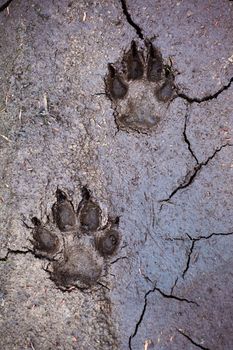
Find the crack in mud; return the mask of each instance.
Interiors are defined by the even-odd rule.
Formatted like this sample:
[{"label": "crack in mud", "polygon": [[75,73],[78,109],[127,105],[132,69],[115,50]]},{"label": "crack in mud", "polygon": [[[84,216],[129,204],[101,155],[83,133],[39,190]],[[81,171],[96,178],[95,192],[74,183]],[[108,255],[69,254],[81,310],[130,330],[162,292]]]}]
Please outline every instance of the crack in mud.
[{"label": "crack in mud", "polygon": [[[46,272],[48,275],[49,279],[53,282],[52,278],[51,277],[51,273],[48,269],[48,265],[54,260],[47,257],[38,255],[32,250],[31,249],[23,250],[16,249],[16,250],[9,248],[8,249],[6,254],[4,257],[0,258],[0,262],[7,262],[10,255],[24,255],[31,254],[34,258],[45,261],[46,259],[48,262],[48,264],[46,268],[43,268],[42,266],[42,270]],[[71,286],[73,287],[67,288],[56,287],[57,290],[59,290],[64,293],[67,292],[69,293],[73,291],[73,290],[77,290],[82,292],[84,293],[88,293],[88,288],[80,288],[76,286]],[[102,283],[98,282],[100,283],[97,283],[99,286],[108,290],[110,290],[110,288],[109,288]],[[126,257],[121,257],[124,258]]]},{"label": "crack in mud", "polygon": [[177,96],[183,99],[184,99],[190,103],[190,104],[196,102],[196,103],[200,103],[212,100],[217,98],[222,92],[226,90],[230,87],[232,82],[233,82],[233,77],[232,77],[227,85],[222,86],[218,91],[211,95],[206,96],[202,98],[195,97],[193,98],[190,97],[184,93],[180,92],[177,91]]},{"label": "crack in mud", "polygon": [[117,107],[113,105],[113,103],[111,100],[111,107],[113,111],[113,115],[116,128],[117,129],[115,133],[115,137],[120,131],[120,129],[117,122],[118,113],[117,111]]},{"label": "crack in mud", "polygon": [[128,257],[127,256],[124,256],[120,257],[109,263],[112,265],[118,262],[119,261],[127,259],[128,261]]},{"label": "crack in mud", "polygon": [[1,6],[0,7],[0,12],[4,11],[10,4],[13,0],[9,0],[7,1]]},{"label": "crack in mud", "polygon": [[179,279],[179,277],[177,277],[171,289],[171,290],[170,294],[173,295],[174,289],[176,286]]},{"label": "crack in mud", "polygon": [[181,298],[177,296],[172,294],[173,293],[167,294],[162,291],[157,287],[156,286],[155,291],[158,291],[164,298],[173,299],[174,299],[181,302],[185,302],[191,304],[195,304],[193,305],[199,306],[197,302],[193,301],[191,301],[185,298]]},{"label": "crack in mud", "polygon": [[160,207],[160,211],[161,211],[165,202],[169,202],[176,193],[181,190],[186,188],[191,185],[194,181],[198,173],[201,171],[202,167],[206,166],[215,156],[218,153],[224,148],[228,146],[232,148],[233,144],[232,144],[227,143],[216,149],[212,155],[208,157],[206,161],[200,163],[198,162],[196,166],[190,171],[186,174],[184,181],[177,187],[173,190],[169,196],[169,197],[159,201],[159,203],[162,203]]},{"label": "crack in mud", "polygon": [[124,15],[125,15],[126,19],[130,26],[132,26],[136,32],[137,36],[142,40],[144,40],[144,36],[143,35],[142,30],[133,20],[129,12],[127,7],[126,0],[120,0],[120,1]]},{"label": "crack in mud", "polygon": [[186,273],[187,273],[188,270],[190,265],[191,258],[195,244],[195,240],[193,240],[189,235],[189,237],[192,241],[191,247],[190,247],[187,260],[185,269],[183,270],[182,274],[182,278],[184,278]]},{"label": "crack in mud", "polygon": [[199,344],[196,342],[189,336],[180,329],[177,329],[178,332],[183,336],[189,340],[192,344],[201,349],[206,350],[210,350],[210,349],[205,347],[200,344]]},{"label": "crack in mud", "polygon": [[196,242],[200,241],[201,240],[207,240],[213,237],[214,236],[226,236],[233,235],[233,232],[228,232],[226,233],[211,233],[210,235],[206,236],[200,236],[196,238],[191,237],[188,233],[187,235],[188,237],[192,242],[190,249],[189,248],[188,258],[187,260],[185,269],[183,270],[182,277],[184,278],[190,266],[191,257],[195,247]]},{"label": "crack in mud", "polygon": [[193,304],[196,306],[200,306],[195,301],[191,301],[187,299],[178,297],[172,294],[167,294],[157,287],[156,286],[152,289],[151,289],[145,293],[144,298],[144,303],[142,311],[138,321],[137,322],[135,326],[134,332],[130,335],[129,340],[129,349],[132,350],[132,340],[136,335],[140,326],[143,321],[146,311],[148,304],[148,299],[147,299],[150,294],[156,292],[156,291],[163,297],[169,299],[174,299],[180,302],[185,302],[189,304]]},{"label": "crack in mud", "polygon": [[185,116],[185,120],[183,134],[184,140],[188,147],[188,149],[192,156],[195,160],[196,164],[199,164],[199,162],[193,150],[190,142],[187,135],[187,130],[188,114],[188,110]]},{"label": "crack in mud", "polygon": [[7,261],[9,257],[9,255],[25,255],[29,254],[33,255],[34,258],[41,260],[46,260],[50,262],[54,260],[53,259],[37,254],[32,250],[27,248],[27,250],[22,250],[16,249],[16,250],[9,248],[8,247],[6,255],[2,258],[0,258],[0,261]]},{"label": "crack in mud", "polygon": [[30,253],[33,254],[33,251],[29,250],[13,250],[9,248],[8,249],[6,255],[2,258],[0,258],[0,261],[7,261],[9,257],[9,255],[25,255]]}]

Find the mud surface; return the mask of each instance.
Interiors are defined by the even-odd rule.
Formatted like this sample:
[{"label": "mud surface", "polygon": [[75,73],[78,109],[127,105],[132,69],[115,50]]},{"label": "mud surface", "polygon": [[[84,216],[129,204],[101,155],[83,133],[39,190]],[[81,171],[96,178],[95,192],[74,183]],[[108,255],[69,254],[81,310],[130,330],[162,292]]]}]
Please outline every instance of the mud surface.
[{"label": "mud surface", "polygon": [[0,1],[0,138],[1,160],[0,205],[0,349],[65,350],[170,350],[193,349],[226,350],[233,348],[233,272],[233,210],[232,205],[233,179],[233,32],[232,27],[233,5],[232,1],[62,1],[12,0],[5,6],[6,1]]}]

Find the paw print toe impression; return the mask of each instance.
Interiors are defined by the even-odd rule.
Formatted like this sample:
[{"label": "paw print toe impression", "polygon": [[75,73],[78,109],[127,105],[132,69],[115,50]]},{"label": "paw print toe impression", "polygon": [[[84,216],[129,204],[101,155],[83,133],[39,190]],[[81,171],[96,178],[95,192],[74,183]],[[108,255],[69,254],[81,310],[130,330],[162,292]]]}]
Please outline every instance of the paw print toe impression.
[{"label": "paw print toe impression", "polygon": [[116,252],[120,242],[120,237],[119,232],[114,229],[111,228],[111,229],[106,230],[102,233],[96,236],[95,239],[95,244],[96,248],[100,253],[103,257],[111,256],[112,255]]},{"label": "paw print toe impression", "polygon": [[123,78],[115,69],[113,65],[109,64],[108,66],[109,74],[107,81],[108,86],[111,98],[115,100],[123,99],[126,95],[128,90],[128,84],[124,82]]},{"label": "paw print toe impression", "polygon": [[33,216],[32,221],[32,222],[35,226],[32,233],[33,238],[32,242],[34,247],[35,254],[38,256],[51,257],[57,253],[59,249],[60,244],[57,235],[52,232],[44,227],[40,221],[40,220]]},{"label": "paw print toe impression", "polygon": [[81,229],[87,232],[91,231],[92,232],[97,231],[101,224],[101,210],[98,204],[96,203],[91,199],[90,193],[85,186],[82,190],[82,196],[83,198],[79,205],[78,211],[78,215]]},{"label": "paw print toe impression", "polygon": [[163,69],[163,61],[162,56],[158,49],[153,46],[152,43],[148,43],[147,46],[148,46],[147,63],[147,77],[148,81],[153,82],[158,82],[162,80]]},{"label": "paw print toe impression", "polygon": [[54,219],[56,222],[59,229],[64,232],[68,231],[74,227],[75,227],[76,223],[76,217],[74,209],[71,201],[68,200],[67,196],[64,192],[59,189],[57,189],[56,194],[57,202],[53,205],[52,210]]},{"label": "paw print toe impression", "polygon": [[135,42],[133,41],[131,45],[131,49],[126,53],[125,59],[127,70],[127,79],[130,80],[134,80],[141,79],[143,76],[144,72],[143,57],[142,53],[137,50],[137,47]]},{"label": "paw print toe impression", "polygon": [[117,229],[118,223],[109,219],[106,225],[102,229],[102,212],[100,207],[97,202],[93,199],[89,190],[85,186],[82,190],[82,198],[76,212],[72,202],[64,191],[57,189],[56,194],[56,201],[52,207],[52,212],[53,222],[48,222],[44,226],[38,218],[34,217],[31,219],[34,226],[32,233],[32,241],[35,255],[49,260],[50,262],[48,271],[51,279],[60,289],[65,290],[75,287],[82,289],[90,288],[100,280],[106,265],[106,260],[116,253],[120,243],[120,235]]},{"label": "paw print toe impression", "polygon": [[162,56],[159,50],[150,42],[145,42],[145,49],[138,48],[137,44],[133,41],[129,50],[124,55],[121,61],[108,65],[108,73],[105,80],[106,86],[106,91],[111,100],[114,105],[115,114],[115,118],[118,128],[127,131],[134,131],[147,133],[156,129],[161,120],[165,117],[168,106],[173,98],[175,89],[174,78],[171,68],[164,64]]}]

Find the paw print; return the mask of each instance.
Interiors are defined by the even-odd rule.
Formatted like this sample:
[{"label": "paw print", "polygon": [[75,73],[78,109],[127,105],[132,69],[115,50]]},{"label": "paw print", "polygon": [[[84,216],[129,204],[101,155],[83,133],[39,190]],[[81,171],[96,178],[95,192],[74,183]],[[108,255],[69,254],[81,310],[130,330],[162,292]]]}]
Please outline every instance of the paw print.
[{"label": "paw print", "polygon": [[116,253],[120,243],[120,235],[118,229],[119,219],[107,219],[107,223],[103,226],[102,210],[98,204],[92,197],[90,192],[85,186],[82,190],[82,199],[76,211],[72,202],[64,191],[57,189],[56,194],[56,201],[52,207],[52,222],[48,221],[45,226],[36,216],[31,219],[34,226],[32,230],[32,242],[35,255],[50,261],[49,265],[46,271],[50,273],[50,277],[59,288],[63,290],[69,290],[75,287],[82,289],[90,288],[99,282],[105,270],[107,260]]},{"label": "paw print", "polygon": [[32,223],[34,224],[34,228],[32,234],[33,238],[31,241],[33,245],[35,255],[39,257],[44,257],[48,259],[52,259],[55,254],[59,251],[60,245],[59,240],[57,235],[49,230],[45,227],[44,227],[39,219],[35,217],[32,218]]},{"label": "paw print", "polygon": [[115,118],[118,128],[127,131],[134,131],[147,133],[152,130],[156,129],[159,123],[164,117],[169,104],[174,96],[175,87],[174,84],[174,76],[170,67],[164,65],[161,53],[151,42],[145,42],[146,50],[139,50],[134,40],[128,52],[125,53],[120,63],[112,64],[108,64],[108,74],[105,80],[106,86],[106,91],[113,103],[115,111]]}]

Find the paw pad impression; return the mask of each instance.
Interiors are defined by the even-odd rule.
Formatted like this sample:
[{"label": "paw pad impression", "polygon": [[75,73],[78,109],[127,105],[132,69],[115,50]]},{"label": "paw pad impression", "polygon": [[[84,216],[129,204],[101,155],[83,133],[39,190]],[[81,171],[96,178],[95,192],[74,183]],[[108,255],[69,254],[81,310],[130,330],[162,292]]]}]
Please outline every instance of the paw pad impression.
[{"label": "paw pad impression", "polygon": [[68,231],[74,227],[76,223],[76,217],[72,202],[68,200],[66,195],[62,190],[58,189],[57,189],[56,193],[57,201],[53,206],[52,209],[53,215],[58,227],[61,231]]},{"label": "paw pad impression", "polygon": [[49,273],[51,278],[57,286],[63,290],[66,290],[72,287],[77,287],[81,289],[88,288],[97,283],[101,277],[105,264],[105,260],[116,253],[120,243],[120,235],[117,230],[118,222],[109,220],[103,229],[102,224],[102,212],[100,206],[93,199],[88,189],[85,186],[82,190],[82,199],[76,212],[73,204],[64,191],[57,189],[56,194],[56,201],[52,207],[53,224],[49,223],[43,225],[39,219],[35,217],[31,218],[34,225],[32,232],[33,239],[32,242],[36,256],[42,257],[51,260]]},{"label": "paw pad impression", "polygon": [[95,244],[96,248],[100,253],[103,257],[110,256],[116,251],[119,245],[120,241],[119,232],[111,228],[110,228],[100,235],[95,237]]},{"label": "paw pad impression", "polygon": [[115,111],[116,123],[120,129],[128,131],[147,132],[156,128],[160,120],[164,118],[168,106],[174,95],[174,76],[170,68],[163,63],[163,59],[159,50],[150,42],[145,42],[146,50],[139,49],[134,41],[133,41],[129,50],[124,55],[121,61],[114,64],[108,64],[108,73],[105,81],[107,94],[111,99],[115,107]]},{"label": "paw pad impression", "polygon": [[38,256],[44,257],[48,257],[52,256],[58,252],[60,244],[59,245],[59,240],[57,235],[44,227],[40,221],[40,220],[33,216],[32,221],[32,222],[35,226],[32,233],[33,238],[32,242],[34,247],[35,254]]}]

